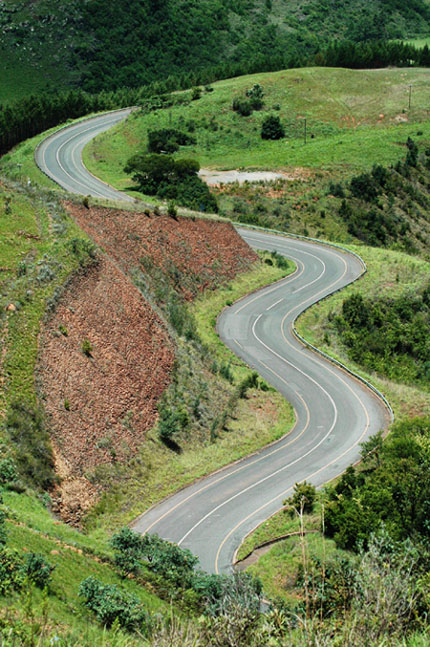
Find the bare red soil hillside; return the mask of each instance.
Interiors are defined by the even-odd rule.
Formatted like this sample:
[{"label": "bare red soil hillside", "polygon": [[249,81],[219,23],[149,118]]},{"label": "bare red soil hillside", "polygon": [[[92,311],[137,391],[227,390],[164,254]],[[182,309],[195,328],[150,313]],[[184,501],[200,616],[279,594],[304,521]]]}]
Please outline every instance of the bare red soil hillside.
[{"label": "bare red soil hillside", "polygon": [[54,433],[54,442],[57,470],[64,480],[60,495],[59,507],[64,517],[78,521],[82,510],[91,505],[96,493],[82,478],[86,472],[103,463],[130,458],[145,438],[145,431],[155,423],[157,415],[157,402],[169,382],[174,359],[173,345],[162,322],[123,273],[109,259],[105,258],[84,275],[77,276],[69,286],[55,312],[41,333],[39,372],[46,410]]},{"label": "bare red soil hillside", "polygon": [[[238,234],[230,223],[202,219],[180,218],[176,220],[165,215],[157,216],[99,207],[88,209],[81,205],[70,203],[66,206],[81,228],[127,271],[142,265],[142,258],[149,257],[154,264],[172,270],[178,270],[180,277],[175,283],[175,287],[188,299],[192,299],[199,291],[214,288],[218,285],[231,279],[239,272],[247,269],[258,257]],[[172,282],[176,273],[171,270]]]},{"label": "bare red soil hillside", "polygon": [[214,288],[249,267],[258,258],[229,223],[140,214],[99,207],[89,209],[69,202],[67,207],[73,218],[105,251],[106,255],[98,264],[74,279],[65,292],[56,310],[41,332],[39,370],[41,388],[52,429],[57,472],[62,480],[54,502],[63,519],[77,524],[85,512],[97,499],[100,492],[86,477],[109,463],[126,461],[134,455],[146,436],[146,431],[156,423],[158,400],[170,382],[174,360],[174,347],[163,323],[125,274],[138,267],[145,271],[144,259],[155,267],[162,267],[169,282],[187,299],[191,299],[201,291]]}]

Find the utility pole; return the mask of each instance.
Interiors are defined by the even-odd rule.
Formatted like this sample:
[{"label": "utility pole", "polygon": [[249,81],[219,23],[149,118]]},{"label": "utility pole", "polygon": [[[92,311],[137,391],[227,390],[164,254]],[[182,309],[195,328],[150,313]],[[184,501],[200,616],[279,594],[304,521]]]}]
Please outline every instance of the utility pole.
[{"label": "utility pole", "polygon": [[408,108],[410,111],[411,105],[411,95],[412,85],[409,85],[409,101]]}]

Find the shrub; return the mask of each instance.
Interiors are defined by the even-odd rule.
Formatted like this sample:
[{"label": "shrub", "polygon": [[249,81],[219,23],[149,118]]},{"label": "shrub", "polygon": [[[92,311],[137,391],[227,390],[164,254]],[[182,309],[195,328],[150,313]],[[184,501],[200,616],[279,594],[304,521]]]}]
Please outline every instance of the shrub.
[{"label": "shrub", "polygon": [[375,200],[379,192],[378,187],[374,178],[374,177],[367,173],[364,173],[360,175],[353,177],[350,182],[350,188],[351,194],[355,197],[363,200],[369,202]]},{"label": "shrub", "polygon": [[168,210],[167,212],[168,216],[175,220],[177,220],[177,210],[174,202],[173,201],[169,201],[168,206]]},{"label": "shrub", "polygon": [[86,338],[82,341],[81,347],[82,353],[88,357],[92,357],[92,351],[93,349],[90,341]]},{"label": "shrub", "polygon": [[0,485],[6,485],[16,480],[18,476],[17,469],[15,463],[10,457],[0,460]]},{"label": "shrub", "polygon": [[252,113],[252,106],[251,102],[247,99],[243,98],[236,98],[233,100],[232,109],[242,116],[250,116]]},{"label": "shrub", "polygon": [[199,100],[201,97],[201,88],[199,87],[194,87],[192,90],[191,100]]},{"label": "shrub", "polygon": [[11,591],[20,589],[23,585],[25,580],[25,576],[22,559],[16,550],[5,548],[0,548],[0,595],[4,595]]},{"label": "shrub", "polygon": [[80,583],[79,592],[79,596],[83,598],[85,606],[92,611],[104,626],[109,627],[115,622],[121,627],[131,631],[138,630],[147,633],[150,626],[150,618],[139,599],[135,596],[121,591],[116,585],[107,585],[92,577],[89,577]]},{"label": "shrub", "polygon": [[148,151],[151,153],[172,153],[178,151],[180,146],[185,146],[195,144],[196,142],[195,138],[183,132],[172,128],[167,129],[151,130],[148,131]]},{"label": "shrub", "polygon": [[283,138],[285,135],[285,131],[283,126],[280,120],[279,116],[271,115],[264,119],[261,130],[261,138],[268,140],[277,140]]},{"label": "shrub", "polygon": [[23,565],[23,570],[29,579],[31,581],[38,587],[42,589],[48,586],[51,578],[51,574],[55,567],[50,564],[43,555],[35,553],[29,553]]},{"label": "shrub", "polygon": [[305,513],[309,513],[313,512],[316,495],[316,487],[305,481],[301,483],[296,483],[294,486],[294,490],[293,495],[284,501],[284,505],[288,507],[288,511],[291,515],[296,511]]},{"label": "shrub", "polygon": [[115,551],[115,564],[126,574],[138,572],[140,565],[140,559],[143,553],[143,539],[141,535],[127,527],[123,527],[120,531],[112,536],[110,543]]},{"label": "shrub", "polygon": [[[7,538],[6,526],[5,523],[6,519],[6,515],[4,511],[0,510],[0,546],[6,544]],[[0,498],[0,502],[1,504],[1,500]]]},{"label": "shrub", "polygon": [[246,91],[246,95],[250,101],[252,110],[261,110],[264,106],[264,100],[263,102],[264,92],[263,87],[256,83],[254,86]]}]

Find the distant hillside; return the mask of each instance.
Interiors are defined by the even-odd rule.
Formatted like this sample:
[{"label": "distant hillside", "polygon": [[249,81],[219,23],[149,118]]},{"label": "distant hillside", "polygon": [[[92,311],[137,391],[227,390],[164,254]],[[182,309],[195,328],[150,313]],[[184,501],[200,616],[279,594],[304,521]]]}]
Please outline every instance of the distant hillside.
[{"label": "distant hillside", "polygon": [[276,57],[285,62],[292,61],[298,62],[314,54],[332,38],[346,38],[356,41],[379,39],[407,38],[427,35],[429,31],[430,11],[428,0],[413,0],[407,3],[397,0],[299,0],[295,3],[288,0],[157,0],[132,0],[114,3],[103,0],[71,0],[66,4],[45,0],[1,0],[0,5],[0,101],[9,100],[45,88],[80,86],[92,91],[138,85],[199,68],[267,56]]}]

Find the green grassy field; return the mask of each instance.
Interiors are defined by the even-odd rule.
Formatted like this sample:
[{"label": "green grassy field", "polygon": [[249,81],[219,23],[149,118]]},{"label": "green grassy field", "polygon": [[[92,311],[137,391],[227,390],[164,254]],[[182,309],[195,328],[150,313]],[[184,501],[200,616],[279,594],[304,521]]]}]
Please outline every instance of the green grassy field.
[{"label": "green grassy field", "polygon": [[[121,189],[133,184],[122,170],[127,160],[133,153],[146,150],[148,129],[173,128],[186,131],[192,121],[197,144],[181,148],[176,156],[197,158],[202,167],[226,169],[243,168],[286,170],[302,167],[347,175],[371,167],[373,163],[394,164],[403,154],[400,144],[421,130],[423,138],[430,139],[427,96],[430,73],[428,69],[389,69],[368,71],[322,68],[305,68],[230,79],[213,84],[214,92],[202,94],[202,98],[187,104],[144,114],[136,112],[127,121],[92,141],[84,151],[84,160],[92,172]],[[231,110],[232,99],[243,94],[257,82],[265,91],[265,109],[244,118]],[[260,136],[261,123],[268,113],[279,115],[286,128],[286,138],[278,141],[263,141]],[[307,121],[307,144],[303,141],[305,117]],[[412,86],[411,109],[408,109],[409,86]]]}]

